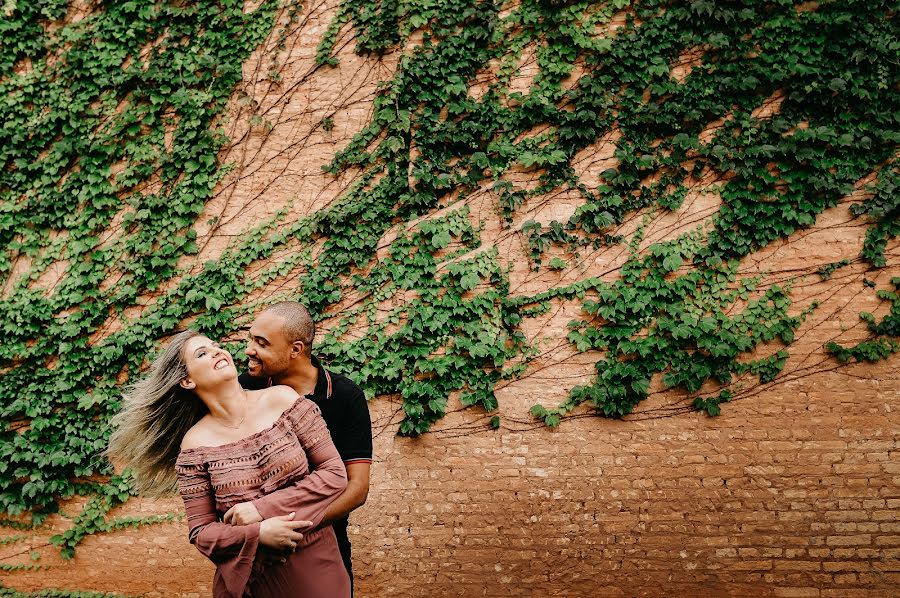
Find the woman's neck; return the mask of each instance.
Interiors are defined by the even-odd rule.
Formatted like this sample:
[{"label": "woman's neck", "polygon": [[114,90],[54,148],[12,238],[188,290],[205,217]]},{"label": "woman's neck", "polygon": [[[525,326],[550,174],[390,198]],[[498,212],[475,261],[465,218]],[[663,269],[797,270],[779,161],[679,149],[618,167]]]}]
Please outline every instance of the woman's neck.
[{"label": "woman's neck", "polygon": [[227,423],[232,423],[246,416],[248,406],[245,393],[236,378],[211,388],[197,389],[197,395],[206,406],[211,416],[220,421]]}]

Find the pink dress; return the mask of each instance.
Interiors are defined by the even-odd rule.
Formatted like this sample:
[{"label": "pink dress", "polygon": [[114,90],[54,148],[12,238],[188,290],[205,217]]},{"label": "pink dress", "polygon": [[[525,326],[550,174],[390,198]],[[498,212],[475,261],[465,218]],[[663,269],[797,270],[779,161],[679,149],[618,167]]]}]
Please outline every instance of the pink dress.
[{"label": "pink dress", "polygon": [[[306,533],[294,552],[285,555],[259,544],[259,523],[243,526],[235,526],[221,522],[223,514],[235,504],[252,501],[263,519],[296,512],[295,519],[312,521],[315,527],[322,521],[326,508],[345,488],[347,482],[345,468],[334,446],[318,407],[314,402],[301,398],[281,415],[271,427],[240,440],[225,445],[181,450],[176,463],[180,493],[184,501],[191,543],[216,564],[213,591],[214,598],[341,598],[350,596],[350,580],[341,558],[333,530],[330,526]],[[287,556],[285,564],[277,562]]]}]

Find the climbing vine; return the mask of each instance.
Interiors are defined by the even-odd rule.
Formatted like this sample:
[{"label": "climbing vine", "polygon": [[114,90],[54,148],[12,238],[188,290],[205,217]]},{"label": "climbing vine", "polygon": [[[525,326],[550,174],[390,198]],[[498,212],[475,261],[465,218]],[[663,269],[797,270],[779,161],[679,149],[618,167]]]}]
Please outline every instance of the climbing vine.
[{"label": "climbing vine", "polygon": [[885,358],[900,350],[900,343],[897,339],[900,335],[900,277],[895,277],[890,280],[893,290],[878,290],[876,294],[881,299],[890,303],[890,312],[879,322],[873,314],[866,312],[862,312],[859,317],[865,322],[872,336],[869,340],[863,341],[852,347],[844,347],[837,343],[829,342],[826,347],[840,362],[859,361],[875,362]]},{"label": "climbing vine", "polygon": [[[535,405],[533,414],[551,424],[586,400],[606,416],[625,416],[646,396],[653,375],[663,373],[663,383],[695,393],[710,380],[726,386],[734,374],[751,372],[766,383],[783,368],[794,333],[814,304],[789,317],[789,286],[761,290],[751,300],[752,285],[732,283],[740,259],[815,222],[815,217],[853,191],[856,182],[873,172],[881,172],[870,199],[852,209],[872,221],[862,255],[876,267],[884,267],[883,247],[897,233],[896,170],[882,165],[897,156],[897,42],[891,34],[896,8],[889,3],[828,3],[806,11],[793,2],[726,3],[520,2],[501,17],[501,3],[447,2],[422,4],[401,16],[384,2],[339,13],[338,20],[351,17],[357,29],[358,51],[383,52],[398,38],[384,34],[385,28],[427,24],[422,42],[404,55],[398,73],[375,101],[373,121],[334,159],[332,172],[353,166],[384,174],[376,188],[379,195],[396,198],[391,215],[397,219],[455,202],[492,180],[502,218],[509,225],[523,203],[561,187],[580,193],[584,202],[567,222],[525,222],[520,226],[536,269],[549,247],[561,247],[577,258],[581,249],[625,242],[614,230],[640,210],[678,210],[695,180],[712,177],[724,182],[716,189],[723,203],[703,238],[655,245],[623,266],[619,282],[576,289],[597,294],[583,305],[589,319],[573,322],[569,337],[579,350],[604,350],[594,385],[577,388],[557,410]],[[576,174],[571,161],[581,150],[617,131],[616,166],[605,170],[598,185],[589,188]],[[511,90],[509,81],[524,48],[533,47],[538,70],[526,94]],[[479,99],[470,94],[470,83],[490,61],[498,63],[496,79]],[[541,176],[536,189],[518,189],[503,175],[516,168],[530,169]],[[618,10],[624,10],[626,26],[614,36],[596,34]],[[682,81],[673,77],[671,66],[692,52],[700,56]],[[694,405],[714,415],[731,391],[725,389],[718,400],[698,397]],[[738,358],[774,340],[772,356],[748,363]],[[358,211],[370,208],[369,188],[352,194]],[[409,419],[434,419],[407,400],[403,405]],[[578,64],[585,72],[572,87],[562,85]],[[738,300],[750,303],[737,316],[723,315]],[[510,302],[520,308],[551,297],[544,296]],[[559,270],[568,263],[557,255],[547,266]],[[881,339],[879,356],[895,342]],[[366,384],[379,380],[378,374],[361,377]],[[779,108],[759,112],[772,102]]]},{"label": "climbing vine", "polygon": [[[57,509],[59,497],[100,492],[105,499],[90,509],[107,510],[125,498],[94,477],[111,470],[101,456],[109,433],[105,421],[119,408],[119,383],[127,372],[137,372],[155,339],[171,332],[184,318],[213,306],[214,298],[161,300],[134,321],[123,314],[128,308],[146,303],[147,293],[158,292],[179,270],[179,259],[197,252],[193,225],[224,171],[215,159],[225,137],[214,126],[241,76],[241,63],[269,33],[278,7],[270,1],[245,15],[242,1],[215,4],[127,2],[89,5],[81,18],[66,22],[68,2],[15,3],[0,25],[4,38],[0,78],[0,272],[5,280],[0,317],[5,342],[0,350],[0,411],[0,509],[13,516],[29,511],[35,524]],[[86,533],[102,527],[89,511],[76,525]]]},{"label": "climbing vine", "polygon": [[[369,121],[326,167],[331,176],[353,174],[352,182],[328,207],[292,220],[286,211],[245,228],[216,258],[206,260],[199,228],[213,235],[219,222],[204,211],[236,165],[223,162],[228,118],[246,118],[254,131],[270,132],[271,124],[241,92],[242,66],[259,47],[274,47],[264,77],[279,84],[282,53],[304,6],[266,1],[247,11],[241,1],[93,3],[78,9],[60,1],[7,3],[0,50],[0,320],[5,341],[0,348],[0,506],[17,530],[58,511],[60,497],[89,496],[86,507],[53,542],[69,557],[86,534],[172,519],[113,519],[109,512],[132,496],[131,486],[101,458],[123,383],[137,374],[158,341],[189,322],[212,336],[234,341],[262,291],[277,283],[281,296],[300,299],[330,324],[316,349],[336,369],[354,377],[370,396],[397,394],[402,400],[401,434],[424,434],[447,413],[450,397],[491,414],[489,427],[502,427],[494,389],[503,381],[526,375],[540,345],[523,334],[523,322],[568,301],[582,305],[582,316],[569,323],[567,339],[577,351],[596,353],[596,377],[555,407],[535,405],[531,415],[552,427],[585,403],[604,416],[627,416],[659,384],[687,392],[695,408],[714,416],[735,394],[735,377],[767,383],[783,372],[797,330],[817,305],[794,305],[791,278],[776,284],[738,274],[743,259],[813,224],[869,177],[874,181],[850,211],[868,228],[861,257],[874,270],[890,267],[889,243],[899,233],[896,156],[900,145],[896,3],[873,1],[805,3],[786,1],[733,2],[585,1],[343,0],[321,37],[311,75],[341,67],[340,35],[352,29],[354,51],[372,60],[395,52],[398,67],[376,90]],[[484,241],[488,217],[496,217],[503,235],[521,239],[529,269],[567,272],[598,250],[617,246],[628,255],[616,278],[587,277],[534,294],[521,294],[510,282],[515,261]],[[894,307],[882,320],[863,314],[872,338],[850,348],[833,343],[827,347],[841,362],[879,360],[898,350],[898,278],[892,291],[860,285]],[[680,210],[700,186],[722,202],[716,212],[676,238],[650,244],[629,223]],[[532,209],[565,191],[580,204],[568,219],[540,223]],[[605,143],[616,146],[607,166],[592,179],[579,170],[579,161]],[[495,213],[475,213],[468,200],[488,196]],[[838,262],[818,271],[823,280],[847,264]],[[335,129],[334,113],[319,121],[326,135]],[[524,63],[534,74],[522,88]]]}]

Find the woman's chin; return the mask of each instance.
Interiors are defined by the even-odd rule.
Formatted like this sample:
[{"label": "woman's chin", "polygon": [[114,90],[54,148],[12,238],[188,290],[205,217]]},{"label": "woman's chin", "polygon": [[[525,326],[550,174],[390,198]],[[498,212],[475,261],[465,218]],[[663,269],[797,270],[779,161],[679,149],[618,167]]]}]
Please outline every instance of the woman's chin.
[{"label": "woman's chin", "polygon": [[217,371],[219,381],[229,381],[238,378],[238,372],[234,366],[230,366]]}]

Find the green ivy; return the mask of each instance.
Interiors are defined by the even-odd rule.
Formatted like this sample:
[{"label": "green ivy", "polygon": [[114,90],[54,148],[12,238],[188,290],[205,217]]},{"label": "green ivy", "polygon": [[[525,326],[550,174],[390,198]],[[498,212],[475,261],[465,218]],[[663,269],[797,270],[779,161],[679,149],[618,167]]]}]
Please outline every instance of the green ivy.
[{"label": "green ivy", "polygon": [[[566,223],[526,221],[521,227],[537,269],[547,248],[560,246],[576,256],[586,244],[596,248],[625,240],[608,232],[642,209],[677,210],[686,196],[688,180],[712,173],[727,181],[718,188],[723,204],[702,243],[685,252],[683,244],[662,244],[624,266],[622,282],[595,289],[600,299],[584,304],[591,321],[575,321],[569,337],[579,350],[604,350],[595,384],[574,389],[571,398],[554,411],[537,405],[533,413],[552,425],[577,405],[588,400],[604,415],[623,416],[646,396],[653,374],[663,374],[663,384],[697,392],[707,380],[727,385],[734,375],[749,372],[768,382],[783,368],[788,354],[781,348],[764,361],[747,365],[737,359],[762,343],[789,344],[812,304],[791,317],[789,288],[771,287],[734,318],[723,316],[738,297],[747,301],[748,288],[729,289],[738,260],[813,223],[817,215],[854,190],[854,184],[897,154],[897,50],[892,3],[828,3],[811,10],[797,10],[794,2],[718,3],[698,1],[682,6],[660,3],[522,2],[501,19],[499,3],[483,2],[475,6],[450,1],[423,5],[423,41],[404,54],[398,73],[376,100],[373,121],[335,158],[330,171],[356,166],[382,174],[377,191],[398,199],[392,218],[405,218],[401,210],[431,209],[459,199],[493,179],[501,216],[508,224],[527,199],[563,187],[580,192],[585,202]],[[618,167],[602,172],[600,185],[590,189],[576,177],[570,163],[576,153],[617,129],[623,134],[617,143]],[[381,47],[361,42],[357,51],[383,52],[396,38],[379,34],[390,20],[383,5],[350,1],[335,21],[354,15],[358,40],[381,40]],[[875,197],[856,211],[872,216],[867,247],[881,247],[897,223],[890,175],[877,183]],[[521,49],[534,46],[539,70],[526,95],[508,89]],[[469,81],[491,61],[499,63],[497,81],[477,100],[468,93]],[[540,172],[541,185],[527,192],[500,177],[515,165]],[[672,78],[670,66],[684,53],[700,48],[703,56],[683,81]],[[594,32],[618,10],[630,7],[635,11],[615,37],[599,36]],[[562,84],[581,60],[587,73],[567,90]],[[774,114],[756,114],[773,97],[781,102]],[[701,141],[701,133],[719,119],[722,123],[710,139]],[[358,205],[370,203],[367,188],[352,195]],[[724,400],[696,405],[712,414]],[[565,261],[556,256],[550,268],[563,269]],[[544,132],[530,137],[525,134],[539,124]],[[683,263],[691,272],[671,278]],[[824,278],[841,264],[821,270]]]},{"label": "green ivy", "polygon": [[880,176],[876,184],[871,187],[872,196],[860,204],[853,204],[850,209],[855,216],[866,216],[875,223],[868,228],[861,256],[876,267],[881,268],[886,267],[887,263],[884,253],[888,240],[900,235],[900,168],[892,164],[881,170]]},{"label": "green ivy", "polygon": [[[584,303],[584,311],[592,316],[591,321],[577,320],[570,322],[568,338],[579,351],[601,350],[606,356],[596,363],[597,377],[592,385],[575,387],[567,401],[554,410],[536,404],[531,413],[553,427],[579,404],[587,402],[607,416],[619,417],[631,413],[635,405],[647,397],[653,376],[661,373],[663,386],[681,388],[696,394],[709,382],[727,386],[735,376],[749,372],[758,376],[761,382],[771,381],[784,367],[788,352],[781,350],[769,357],[747,362],[738,359],[757,349],[760,344],[791,344],[797,329],[814,304],[797,316],[787,315],[791,304],[788,287],[771,286],[761,293],[757,288],[760,279],[736,280],[737,261],[733,260],[717,269],[693,269],[684,275],[672,276],[685,262],[690,262],[703,247],[700,234],[692,233],[674,241],[651,246],[645,256],[636,256],[622,267],[622,280],[611,283],[596,280],[587,285],[578,285],[577,292],[591,296]],[[695,406],[715,415],[708,402],[696,402]],[[735,313],[738,302],[745,303],[743,309]]]},{"label": "green ivy", "polygon": [[[156,340],[173,329],[186,317],[210,306],[210,299],[159,301],[135,322],[123,314],[180,272],[177,260],[198,251],[192,226],[224,172],[216,158],[225,138],[215,125],[241,76],[241,63],[271,31],[278,5],[269,1],[245,15],[242,2],[228,0],[219,3],[123,2],[91,5],[88,16],[74,23],[57,22],[65,15],[66,2],[15,3],[2,25],[5,40],[0,65],[0,249],[0,272],[7,284],[0,306],[0,322],[5,341],[0,349],[0,414],[0,509],[13,516],[29,510],[36,523],[57,509],[57,498],[98,492],[93,476],[110,472],[101,455],[108,436],[107,420],[119,407],[118,376],[138,370]],[[50,288],[41,280],[56,263],[65,265],[64,275]],[[114,320],[122,323],[122,331],[94,342]],[[29,264],[24,276],[15,274],[22,262]]]},{"label": "green ivy", "polygon": [[896,339],[900,338],[900,277],[893,277],[891,283],[895,289],[891,290],[880,290],[876,293],[878,298],[890,302],[891,308],[889,313],[879,323],[873,314],[866,312],[860,314],[861,319],[865,321],[873,337],[852,347],[847,348],[833,342],[826,343],[826,349],[833,354],[840,362],[845,363],[852,360],[863,362],[875,362],[885,358],[900,350],[900,342]]},{"label": "green ivy", "polygon": [[93,533],[140,527],[144,525],[174,521],[182,519],[182,514],[172,513],[139,517],[121,517],[110,520],[106,517],[110,511],[136,495],[129,476],[114,476],[108,483],[97,486],[97,494],[91,498],[78,516],[74,518],[73,525],[61,534],[50,537],[51,544],[59,547],[63,558],[72,558],[76,547],[84,537]]},{"label": "green ivy", "polygon": [[837,262],[831,263],[824,266],[817,270],[817,274],[821,277],[822,280],[829,280],[832,276],[835,271],[850,264],[850,260],[846,259]]},{"label": "green ivy", "polygon": [[[732,397],[737,376],[772,381],[784,368],[796,330],[815,305],[793,305],[790,282],[776,286],[736,276],[741,259],[806,227],[874,173],[868,196],[851,209],[868,229],[862,257],[874,268],[887,268],[886,243],[897,235],[898,71],[895,2],[851,0],[810,4],[783,0],[744,2],[581,1],[343,0],[323,35],[315,59],[322,69],[339,65],[334,48],[340,30],[350,24],[360,54],[400,53],[396,73],[378,86],[370,122],[330,161],[328,173],[362,172],[332,206],[288,224],[283,213],[237,237],[218,259],[184,270],[198,249],[194,225],[230,165],[220,163],[223,112],[241,77],[241,65],[266,38],[282,49],[302,5],[267,1],[245,13],[243,2],[190,3],[158,1],[91,3],[84,19],[66,22],[66,2],[16,3],[0,25],[5,42],[0,51],[0,323],[5,341],[0,348],[0,503],[10,528],[27,529],[57,510],[60,497],[89,496],[70,529],[52,539],[68,557],[86,534],[172,518],[110,519],[110,512],[132,495],[127,478],[115,477],[101,456],[124,381],[137,374],[158,342],[187,321],[222,339],[246,324],[254,293],[279,279],[286,296],[302,300],[331,325],[316,349],[335,370],[353,376],[370,396],[396,394],[403,400],[402,434],[423,434],[447,412],[450,397],[490,413],[497,408],[496,383],[523,375],[539,348],[522,334],[522,320],[542,316],[560,302],[580,302],[584,316],[569,323],[568,339],[578,351],[597,351],[596,377],[555,408],[536,406],[531,413],[553,427],[583,403],[605,416],[628,415],[656,386],[684,389],[697,409],[715,416]],[[525,297],[510,289],[509,264],[481,241],[481,225],[464,206],[468,196],[486,190],[497,200],[497,215],[509,234],[522,236],[532,268],[557,270],[576,271],[584,251],[624,244],[630,256],[617,281],[586,279]],[[714,179],[723,206],[709,222],[677,239],[639,249],[643,229],[629,239],[615,232],[623,223],[678,209],[699,179]],[[897,350],[897,292],[877,291],[894,308],[881,323],[866,315],[872,339],[850,349],[828,346],[840,361],[880,359]],[[530,200],[565,191],[583,200],[570,219],[542,224],[522,216]],[[607,139],[615,139],[617,164],[590,185],[579,179],[572,158]],[[512,87],[522,55],[533,52],[537,73],[525,92]],[[521,189],[506,176],[514,170],[534,173],[539,185]],[[673,66],[686,55],[700,56],[685,77],[674,78]],[[476,94],[473,83],[489,71],[496,76]],[[268,77],[279,79],[278,55],[272,55]],[[621,16],[625,25],[612,33],[610,21]],[[824,279],[843,263],[822,267]],[[266,125],[252,110],[250,124]],[[494,414],[488,427],[503,427]]]},{"label": "green ivy", "polygon": [[[520,354],[533,354],[516,325],[522,320],[508,300],[509,284],[504,272],[498,266],[496,250],[468,254],[478,247],[478,237],[469,220],[468,210],[462,209],[444,217],[425,221],[409,234],[398,236],[391,246],[389,255],[363,276],[354,276],[356,291],[369,295],[370,299],[343,314],[339,325],[330,330],[318,348],[320,355],[334,359],[336,370],[355,376],[370,395],[400,393],[406,418],[400,425],[401,434],[419,434],[427,431],[434,422],[445,414],[450,393],[459,392],[463,406],[477,405],[489,412],[497,408],[493,387],[499,379],[512,377],[517,369],[503,366]],[[412,289],[418,296],[381,315],[377,307]],[[364,338],[341,342],[341,338],[349,327],[364,324],[368,332]]]}]

